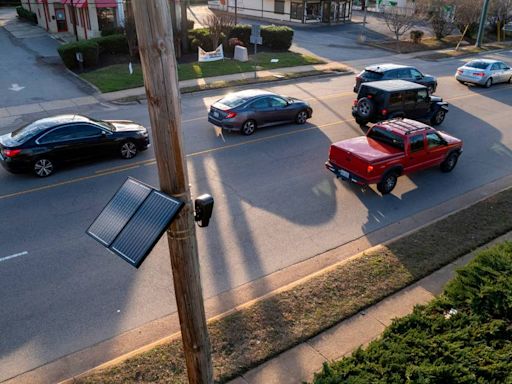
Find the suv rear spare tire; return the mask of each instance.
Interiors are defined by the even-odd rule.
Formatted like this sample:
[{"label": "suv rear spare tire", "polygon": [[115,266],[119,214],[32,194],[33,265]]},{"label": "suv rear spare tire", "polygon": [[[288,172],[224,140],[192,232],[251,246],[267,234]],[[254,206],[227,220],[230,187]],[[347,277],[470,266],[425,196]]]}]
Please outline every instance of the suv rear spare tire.
[{"label": "suv rear spare tire", "polygon": [[365,97],[360,99],[357,103],[357,111],[360,117],[364,119],[368,119],[373,113],[374,109],[374,105],[373,101]]}]

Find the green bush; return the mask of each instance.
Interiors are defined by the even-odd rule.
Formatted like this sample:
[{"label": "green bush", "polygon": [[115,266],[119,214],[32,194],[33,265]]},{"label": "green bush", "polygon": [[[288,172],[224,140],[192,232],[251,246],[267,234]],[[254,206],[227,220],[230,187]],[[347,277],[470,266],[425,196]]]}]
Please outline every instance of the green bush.
[{"label": "green bush", "polygon": [[89,39],[96,42],[99,46],[100,54],[105,54],[103,53],[112,54],[129,54],[129,49],[127,40],[125,35],[119,34],[115,34],[113,35],[108,35],[108,36],[91,39]]},{"label": "green bush", "polygon": [[101,30],[101,36],[104,37],[114,35],[122,35],[126,32],[125,31],[124,27],[123,27],[117,26],[119,27],[112,27],[105,29]]},{"label": "green bush", "polygon": [[37,24],[37,15],[34,13],[26,9],[21,6],[17,6],[19,7],[16,7],[16,11],[19,17],[26,20],[31,22]]},{"label": "green bush", "polygon": [[248,47],[250,43],[250,37],[252,29],[251,30],[251,25],[239,24],[238,24],[234,26],[229,34],[228,38],[237,38],[241,41],[243,42],[244,46]]},{"label": "green bush", "polygon": [[416,307],[412,314],[394,322],[386,330],[380,340],[371,343],[366,350],[358,349],[350,357],[331,364],[325,364],[323,371],[315,376],[314,384],[351,383],[429,383],[436,384],[511,383],[512,379],[512,268],[512,243],[508,242],[482,252],[468,265],[457,273],[456,277],[447,286],[443,295],[433,301],[427,306]]},{"label": "green bush", "polygon": [[199,46],[206,51],[212,51],[214,48],[211,40],[211,36],[210,32],[208,28],[198,28],[200,29],[189,30],[189,37],[191,41],[190,45],[192,50],[196,51]]},{"label": "green bush", "polygon": [[81,52],[83,56],[83,63],[84,67],[94,67],[98,65],[99,57],[99,45],[95,39],[85,40],[66,44],[62,45],[58,48],[58,52],[67,68],[74,69],[80,66],[76,60],[76,53]]},{"label": "green bush", "polygon": [[294,31],[290,27],[284,26],[275,26],[263,26],[261,29],[261,34],[263,42],[263,45],[274,50],[283,51],[287,51],[291,47],[293,38]]}]

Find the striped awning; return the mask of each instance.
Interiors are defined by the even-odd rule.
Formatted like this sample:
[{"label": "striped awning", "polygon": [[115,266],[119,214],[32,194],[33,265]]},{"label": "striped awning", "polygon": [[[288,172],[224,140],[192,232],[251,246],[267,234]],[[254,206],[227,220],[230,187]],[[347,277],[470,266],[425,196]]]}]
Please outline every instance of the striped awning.
[{"label": "striped awning", "polygon": [[87,4],[87,0],[61,0],[60,2],[63,4],[73,5],[74,7],[81,8],[85,7]]},{"label": "striped awning", "polygon": [[95,0],[96,8],[113,8],[117,7],[118,0]]}]

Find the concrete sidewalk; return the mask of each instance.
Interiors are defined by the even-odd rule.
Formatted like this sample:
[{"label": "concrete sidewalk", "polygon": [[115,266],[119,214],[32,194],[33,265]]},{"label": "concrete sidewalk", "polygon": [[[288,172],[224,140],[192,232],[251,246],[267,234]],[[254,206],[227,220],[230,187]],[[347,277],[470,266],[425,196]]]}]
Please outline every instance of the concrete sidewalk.
[{"label": "concrete sidewalk", "polygon": [[[21,116],[34,113],[47,112],[74,107],[114,101],[127,98],[145,98],[145,87],[139,87],[120,91],[101,94],[99,91],[94,95],[75,98],[58,100],[14,106],[0,108],[0,119],[4,118],[8,118],[12,119]],[[344,65],[337,63],[326,63],[328,64],[310,65],[291,67],[287,67],[271,70],[256,71],[256,78],[261,80],[265,78],[274,77],[278,79],[287,75],[315,71],[335,72],[336,69],[347,69],[347,72],[337,72],[337,74],[351,74],[352,72]],[[254,72],[246,72],[236,74],[180,81],[179,84],[180,89],[198,86],[210,85],[216,83],[233,81],[247,79],[254,79]]]},{"label": "concrete sidewalk", "polygon": [[492,245],[506,241],[512,241],[512,231],[486,245],[455,261],[412,285],[407,287],[313,338],[287,351],[233,380],[228,384],[293,384],[312,381],[314,373],[320,371],[324,362],[331,362],[350,355],[354,350],[378,338],[393,319],[402,317],[412,312],[414,306],[428,303],[443,291],[445,284],[454,277],[456,270],[462,267],[472,260],[479,251]]}]

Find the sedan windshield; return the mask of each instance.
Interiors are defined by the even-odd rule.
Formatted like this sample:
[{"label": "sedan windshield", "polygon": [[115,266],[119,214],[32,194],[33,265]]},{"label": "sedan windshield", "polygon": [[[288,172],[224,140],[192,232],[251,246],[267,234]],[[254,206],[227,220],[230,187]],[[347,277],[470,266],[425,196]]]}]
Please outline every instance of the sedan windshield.
[{"label": "sedan windshield", "polygon": [[106,121],[94,119],[89,117],[90,120],[96,124],[110,131],[114,131],[116,130],[115,126],[111,123]]},{"label": "sedan windshield", "polygon": [[475,61],[477,60],[469,62],[464,66],[474,68],[481,69],[486,69],[489,65],[489,63],[482,61]]}]

